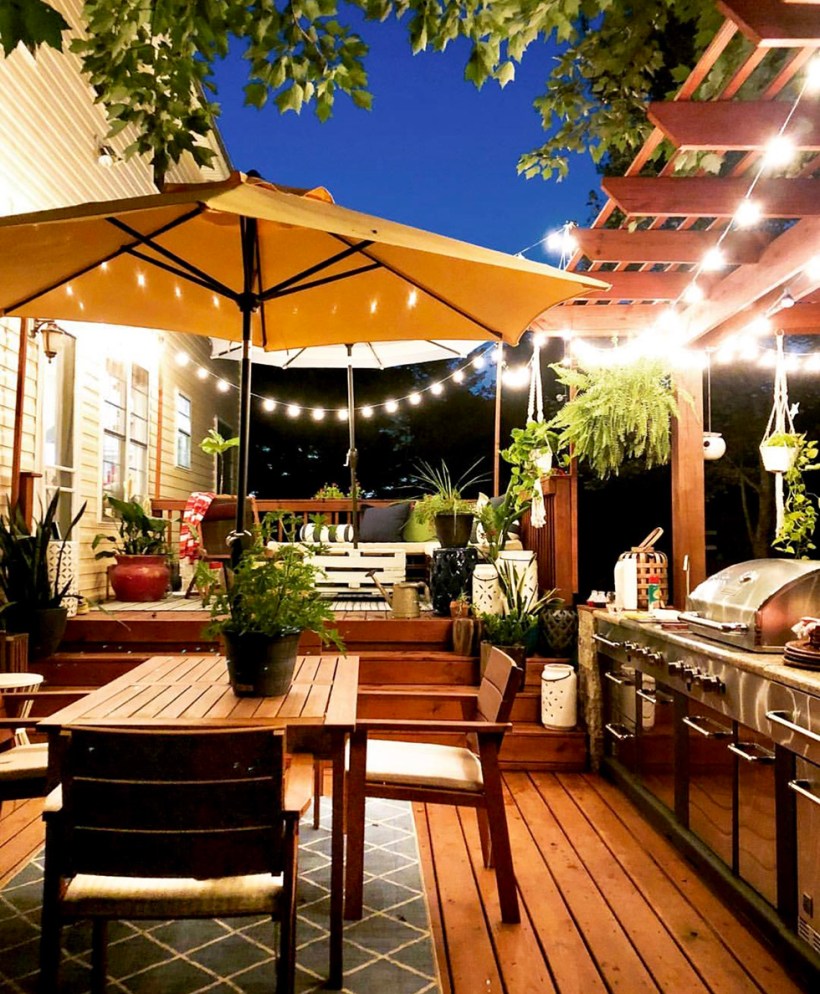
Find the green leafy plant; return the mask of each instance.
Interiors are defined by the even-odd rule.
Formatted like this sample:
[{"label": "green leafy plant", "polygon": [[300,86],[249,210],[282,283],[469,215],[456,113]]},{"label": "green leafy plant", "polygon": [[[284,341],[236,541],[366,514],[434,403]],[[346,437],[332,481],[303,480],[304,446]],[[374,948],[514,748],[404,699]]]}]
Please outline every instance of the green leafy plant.
[{"label": "green leafy plant", "polygon": [[804,442],[804,437],[797,433],[785,432],[779,432],[771,435],[764,440],[761,445],[776,447],[782,447],[801,448]]},{"label": "green leafy plant", "polygon": [[[803,473],[820,470],[818,459],[818,442],[806,439],[804,434],[782,436],[797,440],[799,449],[794,464],[783,476],[787,491],[784,502],[784,523],[772,542],[772,546],[787,554],[800,559],[810,559],[809,553],[816,549],[813,539],[818,521],[818,496],[808,491],[803,477]],[[773,442],[768,438],[767,444],[794,444],[790,442]]]},{"label": "green leafy plant", "polygon": [[240,444],[238,436],[224,438],[216,429],[211,428],[200,443],[200,448],[205,454],[215,456],[217,461],[217,490],[221,493],[225,492],[230,484],[225,478],[225,466],[224,453]]},{"label": "green leafy plant", "polygon": [[473,473],[482,460],[478,459],[457,480],[453,480],[449,469],[443,461],[438,468],[425,461],[421,461],[417,464],[414,479],[430,492],[418,499],[415,505],[415,516],[420,521],[428,521],[441,514],[471,514],[475,512],[476,504],[474,500],[463,498],[463,491],[487,478],[485,474]]},{"label": "green leafy plant", "polygon": [[[54,538],[60,491],[56,490],[42,517],[29,528],[18,504],[9,504],[8,516],[0,516],[0,590],[4,602],[0,610],[0,614],[14,605],[25,611],[61,607],[71,584],[71,579],[60,585],[49,578],[48,561],[48,545]],[[72,520],[62,539],[66,542],[85,511],[85,502]],[[64,546],[60,546],[54,576],[60,578]]]},{"label": "green leafy plant", "polygon": [[[266,514],[249,548],[244,550],[235,568],[226,570],[225,584],[213,576],[207,563],[200,561],[197,568],[197,581],[204,606],[210,609],[211,620],[206,629],[207,638],[229,632],[237,635],[258,634],[273,638],[307,630],[317,634],[323,643],[330,643],[343,652],[344,646],[336,628],[327,627],[334,619],[330,604],[316,587],[316,579],[325,575],[323,569],[315,564],[313,557],[323,547],[294,542],[298,523],[294,517],[280,514]],[[265,547],[277,534],[282,520],[287,541],[272,550]]]},{"label": "green leafy plant", "polygon": [[494,504],[486,495],[480,494],[477,502],[475,515],[481,528],[478,534],[479,544],[485,548],[484,554],[490,562],[495,562],[509,539],[510,530],[514,523],[520,519],[530,505],[530,501],[522,499],[519,488],[511,482],[501,501]]},{"label": "green leafy plant", "polygon": [[484,639],[495,645],[528,645],[536,638],[540,617],[545,610],[561,605],[563,601],[553,589],[541,594],[527,590],[527,578],[525,573],[514,568],[513,564],[500,560],[496,564],[505,602],[504,611],[499,615],[482,613],[480,617]]},{"label": "green leafy plant", "polygon": [[95,559],[110,558],[119,555],[167,555],[169,550],[166,535],[169,522],[162,518],[149,516],[141,504],[135,497],[127,501],[105,494],[105,500],[119,521],[117,534],[98,533],[93,539],[92,549],[97,550],[101,544],[108,543],[109,547],[95,552]]},{"label": "green leafy plant", "polygon": [[559,449],[559,436],[549,423],[529,420],[524,428],[512,428],[510,445],[499,453],[512,466],[510,482],[511,488],[531,495],[536,483],[545,474],[545,461],[558,455]]},{"label": "green leafy plant", "polygon": [[329,483],[322,486],[314,495],[313,499],[320,500],[331,500],[344,499],[345,496],[341,489],[334,483]]},{"label": "green leafy plant", "polygon": [[642,459],[647,468],[668,463],[671,453],[671,420],[679,414],[669,372],[660,360],[646,358],[624,365],[573,369],[557,363],[552,365],[559,382],[575,393],[549,423],[549,427],[557,432],[560,448],[570,448],[576,458],[586,461],[601,479],[618,473],[622,464],[628,459]]}]

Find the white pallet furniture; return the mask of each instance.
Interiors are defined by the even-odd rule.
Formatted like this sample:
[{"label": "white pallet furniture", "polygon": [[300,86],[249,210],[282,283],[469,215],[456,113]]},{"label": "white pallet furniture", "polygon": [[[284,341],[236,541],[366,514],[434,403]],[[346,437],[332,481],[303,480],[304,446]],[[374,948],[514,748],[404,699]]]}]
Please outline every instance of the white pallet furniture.
[{"label": "white pallet furniture", "polygon": [[328,546],[325,553],[311,557],[311,561],[322,568],[325,573],[325,578],[317,578],[316,585],[327,596],[334,597],[338,594],[353,592],[369,593],[376,597],[380,596],[374,577],[366,575],[371,571],[375,571],[375,577],[387,588],[406,579],[406,555],[404,550],[381,548],[372,543],[370,548],[346,546]]}]

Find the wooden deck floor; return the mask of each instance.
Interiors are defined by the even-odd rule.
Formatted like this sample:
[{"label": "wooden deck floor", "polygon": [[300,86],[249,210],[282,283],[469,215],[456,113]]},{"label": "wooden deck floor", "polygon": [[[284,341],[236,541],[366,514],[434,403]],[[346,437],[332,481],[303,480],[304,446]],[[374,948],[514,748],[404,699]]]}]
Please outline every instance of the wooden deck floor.
[{"label": "wooden deck floor", "polygon": [[[794,983],[768,951],[723,902],[713,895],[674,848],[647,824],[621,793],[595,775],[507,773],[508,813],[523,919],[520,926],[501,925],[494,875],[482,866],[474,812],[438,806],[416,806],[416,819],[440,967],[443,994],[798,994],[807,990]],[[40,801],[6,803],[0,823],[0,885],[18,871],[43,841],[39,820]]]}]

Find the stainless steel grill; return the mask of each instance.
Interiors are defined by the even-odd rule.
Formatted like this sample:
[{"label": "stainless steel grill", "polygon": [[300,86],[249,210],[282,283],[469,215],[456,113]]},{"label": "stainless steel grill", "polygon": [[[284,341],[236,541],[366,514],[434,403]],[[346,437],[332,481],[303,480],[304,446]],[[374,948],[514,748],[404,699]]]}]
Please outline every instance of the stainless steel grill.
[{"label": "stainless steel grill", "polygon": [[796,637],[791,628],[803,615],[817,615],[820,610],[820,563],[782,559],[759,559],[736,564],[716,573],[697,586],[688,597],[685,611],[679,618],[688,624],[693,633],[722,642],[742,650],[758,652],[782,652],[784,644]]}]

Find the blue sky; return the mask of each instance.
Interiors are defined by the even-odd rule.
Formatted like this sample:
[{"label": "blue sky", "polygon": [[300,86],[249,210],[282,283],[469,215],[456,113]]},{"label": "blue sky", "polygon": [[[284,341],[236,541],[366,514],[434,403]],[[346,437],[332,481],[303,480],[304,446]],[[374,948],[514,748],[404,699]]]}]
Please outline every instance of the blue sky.
[{"label": "blue sky", "polygon": [[[342,205],[509,252],[519,252],[568,220],[588,220],[587,196],[600,182],[588,157],[573,156],[570,178],[562,183],[524,178],[515,172],[519,154],[538,146],[545,136],[531,101],[542,91],[551,66],[551,49],[543,43],[533,44],[515,78],[503,91],[492,81],[479,91],[463,80],[466,46],[452,46],[444,53],[412,54],[402,25],[365,23],[362,31],[371,49],[366,62],[374,101],[372,112],[356,109],[347,97],[339,97],[331,120],[321,125],[310,108],[281,116],[272,104],[261,111],[243,106],[244,63],[238,55],[228,59],[216,72],[221,108],[220,128],[235,166],[243,170],[254,168],[271,180],[297,186],[325,185]],[[531,259],[556,263],[558,259],[537,248],[527,253]]]}]

